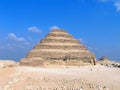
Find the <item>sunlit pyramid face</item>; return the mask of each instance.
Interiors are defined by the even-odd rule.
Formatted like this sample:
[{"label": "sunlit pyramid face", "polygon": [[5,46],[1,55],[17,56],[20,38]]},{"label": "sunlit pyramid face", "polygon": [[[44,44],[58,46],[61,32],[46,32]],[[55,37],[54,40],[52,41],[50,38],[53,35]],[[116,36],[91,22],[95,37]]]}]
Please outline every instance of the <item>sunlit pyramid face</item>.
[{"label": "sunlit pyramid face", "polygon": [[20,64],[23,65],[37,66],[46,65],[56,64],[63,65],[76,65],[91,64],[95,64],[95,55],[90,52],[79,40],[74,39],[74,37],[70,34],[68,34],[65,30],[55,29],[54,30],[50,30],[52,31],[46,35],[46,37],[39,42],[41,43],[39,43],[29,52],[25,58],[21,60]]}]

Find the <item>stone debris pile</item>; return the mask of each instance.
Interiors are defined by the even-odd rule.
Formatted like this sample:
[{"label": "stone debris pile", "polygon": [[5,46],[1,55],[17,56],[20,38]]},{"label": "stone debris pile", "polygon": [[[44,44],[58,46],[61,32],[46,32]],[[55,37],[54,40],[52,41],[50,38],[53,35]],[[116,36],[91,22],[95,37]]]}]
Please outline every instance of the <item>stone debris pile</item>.
[{"label": "stone debris pile", "polygon": [[107,90],[107,87],[103,85],[99,85],[92,83],[83,81],[79,79],[61,79],[63,80],[59,79],[44,78],[40,78],[26,77],[28,78],[23,78],[15,79],[18,81],[14,82],[15,81],[11,82],[7,82],[9,83],[5,86],[4,85],[4,89],[9,90]]},{"label": "stone debris pile", "polygon": [[16,62],[11,60],[0,60],[0,68],[13,67],[19,66],[17,65],[20,64]]},{"label": "stone debris pile", "polygon": [[100,58],[97,62],[97,64],[98,64],[110,67],[116,67],[120,68],[120,63],[119,62],[111,61],[108,57],[104,56]]}]

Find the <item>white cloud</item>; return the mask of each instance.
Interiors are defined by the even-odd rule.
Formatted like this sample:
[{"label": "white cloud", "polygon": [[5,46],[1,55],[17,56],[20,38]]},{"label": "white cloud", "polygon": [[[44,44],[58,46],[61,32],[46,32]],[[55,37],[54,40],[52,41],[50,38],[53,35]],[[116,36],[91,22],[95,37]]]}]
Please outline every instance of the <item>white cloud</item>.
[{"label": "white cloud", "polygon": [[23,42],[21,41],[25,41],[26,40],[22,37],[18,37],[13,33],[9,33],[8,36],[8,38],[18,41]]},{"label": "white cloud", "polygon": [[36,33],[40,33],[41,35],[42,31],[43,30],[41,30],[37,27],[35,26],[31,26],[33,27],[28,27],[28,31],[35,32]]},{"label": "white cloud", "polygon": [[120,1],[118,1],[114,3],[114,5],[119,13],[120,11]]},{"label": "white cloud", "polygon": [[58,26],[51,26],[49,29],[51,30],[60,29]]},{"label": "white cloud", "polygon": [[99,0],[100,2],[104,2],[104,3],[108,2],[112,2],[115,7],[118,13],[119,11],[120,13],[120,0]]}]

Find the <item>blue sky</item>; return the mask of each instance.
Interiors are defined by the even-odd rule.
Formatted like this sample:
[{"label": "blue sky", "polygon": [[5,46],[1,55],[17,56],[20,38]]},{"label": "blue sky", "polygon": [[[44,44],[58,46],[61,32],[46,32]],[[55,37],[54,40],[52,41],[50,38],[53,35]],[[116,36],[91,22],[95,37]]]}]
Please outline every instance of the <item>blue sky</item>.
[{"label": "blue sky", "polygon": [[106,56],[113,60],[120,61],[120,0],[0,0],[0,59],[10,59],[18,61],[26,55],[28,51],[32,49],[34,45],[38,43],[40,39],[44,38],[46,34],[51,31],[49,30],[52,28],[60,28],[64,29],[71,34],[77,39],[81,40],[81,42],[87,46],[89,50],[90,50],[97,55],[96,56],[98,59],[103,56]]}]

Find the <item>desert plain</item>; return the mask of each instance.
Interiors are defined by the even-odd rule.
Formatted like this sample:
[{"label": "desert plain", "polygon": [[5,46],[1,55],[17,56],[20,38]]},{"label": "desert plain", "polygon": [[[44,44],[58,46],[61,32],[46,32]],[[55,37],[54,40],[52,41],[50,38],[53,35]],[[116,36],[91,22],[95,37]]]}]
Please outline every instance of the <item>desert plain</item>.
[{"label": "desert plain", "polygon": [[0,90],[120,90],[120,68],[114,67],[109,67],[100,65],[90,66],[68,66],[56,67],[58,66],[52,67],[37,67],[23,66],[19,66],[19,63],[14,62],[14,60],[11,64],[11,61],[7,61],[7,65],[5,61],[1,61],[0,63],[4,64],[3,67],[0,68]]}]

